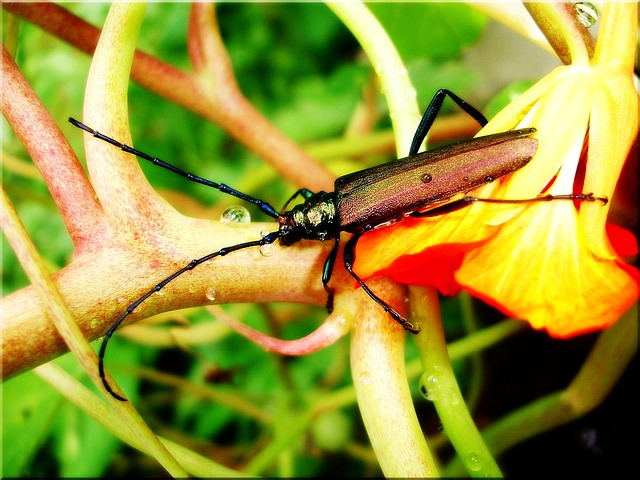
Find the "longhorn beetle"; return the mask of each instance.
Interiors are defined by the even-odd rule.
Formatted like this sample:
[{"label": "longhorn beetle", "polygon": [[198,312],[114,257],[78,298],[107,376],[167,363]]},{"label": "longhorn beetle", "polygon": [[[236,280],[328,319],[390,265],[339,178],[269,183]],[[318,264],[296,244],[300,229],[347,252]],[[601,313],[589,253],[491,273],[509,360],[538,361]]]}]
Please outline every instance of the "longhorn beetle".
[{"label": "longhorn beetle", "polygon": [[285,209],[300,196],[304,202],[280,213],[268,203],[227,186],[194,175],[107,136],[72,118],[68,120],[78,128],[131,154],[193,181],[256,205],[264,213],[278,221],[278,230],[264,235],[261,239],[229,246],[192,261],[157,284],[150,290],[132,303],[107,331],[99,351],[99,372],[106,390],[118,400],[127,400],[112,390],[104,374],[104,358],[108,341],[127,316],[150,296],[184,273],[213,258],[246,248],[271,244],[278,240],[282,246],[289,246],[303,239],[324,241],[333,239],[334,245],[324,264],[321,282],[328,295],[327,308],[330,312],[333,304],[333,291],[329,286],[338,251],[340,232],[352,233],[344,248],[343,259],[345,268],[371,298],[408,331],[418,333],[418,329],[373,292],[353,270],[356,244],[362,235],[368,231],[390,225],[408,217],[436,216],[456,210],[474,202],[517,203],[563,199],[608,202],[606,197],[594,197],[592,193],[584,194],[546,195],[529,199],[490,199],[467,196],[450,201],[455,196],[520,169],[531,160],[537,149],[537,140],[530,137],[536,128],[519,129],[472,139],[424,152],[418,152],[447,95],[483,127],[487,122],[486,118],[476,109],[449,90],[441,89],[436,93],[419,122],[407,157],[345,175],[336,179],[333,192],[312,192],[307,189],[298,189],[285,205]]}]

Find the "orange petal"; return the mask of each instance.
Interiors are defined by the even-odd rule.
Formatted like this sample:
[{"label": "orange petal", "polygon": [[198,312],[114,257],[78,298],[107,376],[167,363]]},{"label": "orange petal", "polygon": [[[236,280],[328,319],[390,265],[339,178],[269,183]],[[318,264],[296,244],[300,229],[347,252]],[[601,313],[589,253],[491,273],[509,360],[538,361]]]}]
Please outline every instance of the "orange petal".
[{"label": "orange petal", "polygon": [[[388,269],[398,259],[407,255],[415,255],[435,246],[446,244],[453,245],[468,244],[472,246],[484,241],[493,233],[494,227],[485,224],[486,209],[492,211],[496,209],[496,205],[477,203],[459,210],[435,217],[415,218],[407,218],[395,225],[374,230],[363,235],[357,246],[355,270],[362,278],[367,278],[381,272],[392,274]],[[497,181],[470,192],[471,194],[485,197],[489,197],[501,187],[501,181]]]},{"label": "orange petal", "polygon": [[[572,202],[557,201],[546,204],[533,204],[501,229],[499,233],[481,248],[470,253],[455,277],[465,288],[511,316],[529,321],[534,328],[547,330],[550,335],[557,337],[567,337],[607,327],[616,321],[638,297],[638,271],[618,260],[602,259],[593,255],[589,246],[591,232],[584,232]],[[598,208],[598,204],[591,204],[586,207]],[[612,251],[610,258],[617,258]]]}]

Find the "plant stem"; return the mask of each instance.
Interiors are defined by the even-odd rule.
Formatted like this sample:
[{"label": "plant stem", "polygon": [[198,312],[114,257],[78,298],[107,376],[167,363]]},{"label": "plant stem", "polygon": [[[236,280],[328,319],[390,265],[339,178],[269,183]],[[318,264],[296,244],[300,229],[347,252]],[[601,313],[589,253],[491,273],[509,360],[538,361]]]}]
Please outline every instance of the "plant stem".
[{"label": "plant stem", "polygon": [[[483,431],[483,436],[496,455],[530,438],[568,423],[588,413],[600,404],[612,390],[637,352],[638,342],[637,305],[627,312],[620,320],[607,330],[603,331],[580,370],[566,390],[552,393],[536,400],[508,414]],[[446,469],[446,475],[458,476],[463,473],[461,462],[456,458]]]},{"label": "plant stem", "polygon": [[411,140],[420,116],[416,101],[416,94],[408,75],[407,70],[390,38],[374,16],[363,4],[349,2],[327,3],[332,10],[345,24],[356,38],[368,56],[380,80],[381,90],[387,100],[396,140],[396,151],[403,154],[409,150]]},{"label": "plant stem", "polygon": [[421,388],[429,400],[433,401],[445,431],[470,475],[476,477],[498,477],[503,475],[480,435],[470,415],[463,397],[458,387],[448,355],[440,315],[437,291],[431,289],[412,287],[410,293],[414,319],[420,323],[423,332],[414,338],[419,348],[424,371],[421,381]]},{"label": "plant stem", "polygon": [[[372,445],[385,477],[438,477],[438,469],[419,425],[408,386],[404,362],[404,348],[406,333],[378,306],[363,291],[353,293],[358,299],[353,316],[359,320],[354,323],[354,332],[352,336],[351,357],[352,374],[359,407]],[[402,295],[398,288],[392,288],[392,283],[370,280],[369,285],[383,298],[397,298]]]}]

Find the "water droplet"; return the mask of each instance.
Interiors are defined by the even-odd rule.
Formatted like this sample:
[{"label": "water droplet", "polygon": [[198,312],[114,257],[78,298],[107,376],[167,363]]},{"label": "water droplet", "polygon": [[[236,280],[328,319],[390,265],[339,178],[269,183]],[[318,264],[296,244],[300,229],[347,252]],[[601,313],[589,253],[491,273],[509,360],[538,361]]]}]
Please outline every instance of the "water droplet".
[{"label": "water droplet", "polygon": [[371,381],[368,372],[364,372],[360,374],[360,380],[363,385],[369,385]]},{"label": "water droplet", "polygon": [[494,181],[495,178],[492,176],[488,176],[490,175],[486,176],[484,180],[485,180],[486,183],[490,183]]},{"label": "water droplet", "polygon": [[118,298],[117,299],[117,303],[122,304],[124,304],[126,300],[124,297],[120,297]]},{"label": "water droplet", "polygon": [[214,287],[208,287],[205,292],[205,295],[207,299],[211,301],[215,301],[216,299],[216,295],[217,293]]},{"label": "water droplet", "polygon": [[473,471],[479,471],[482,467],[482,461],[479,455],[474,452],[472,452],[467,455],[465,460],[465,464],[468,470]]},{"label": "water droplet", "polygon": [[272,244],[264,244],[259,247],[260,254],[263,256],[267,257],[273,254],[274,248]]},{"label": "water droplet", "polygon": [[235,223],[240,224],[245,224],[251,222],[251,217],[249,212],[244,206],[234,205],[225,210],[221,215],[220,221],[225,224],[231,224]]},{"label": "water droplet", "polygon": [[165,292],[162,290],[158,290],[154,293],[158,296],[164,296]]},{"label": "water droplet", "polygon": [[423,396],[429,401],[433,401],[438,398],[441,388],[441,383],[438,377],[432,374],[427,376],[423,375],[420,380],[420,391]]},{"label": "water droplet", "polygon": [[588,2],[578,2],[573,5],[577,20],[586,28],[593,26],[598,20],[598,12],[595,6]]},{"label": "water droplet", "polygon": [[468,182],[469,181],[469,177],[468,176],[464,176],[463,179],[464,182]]},{"label": "water droplet", "polygon": [[428,173],[423,173],[420,177],[421,182],[426,183],[428,183],[432,181],[433,179],[432,175]]}]

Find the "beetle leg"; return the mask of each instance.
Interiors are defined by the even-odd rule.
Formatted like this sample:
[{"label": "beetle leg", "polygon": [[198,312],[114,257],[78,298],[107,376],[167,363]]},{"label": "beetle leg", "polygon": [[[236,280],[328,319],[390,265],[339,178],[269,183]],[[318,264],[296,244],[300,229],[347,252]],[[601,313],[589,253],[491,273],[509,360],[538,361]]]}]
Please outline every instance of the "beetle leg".
[{"label": "beetle leg", "polygon": [[482,126],[485,126],[488,122],[486,118],[478,110],[449,90],[443,89],[439,89],[436,93],[425,111],[418,125],[409,152],[409,156],[417,154],[430,129],[434,122],[440,110],[447,95],[461,108],[473,118]]},{"label": "beetle leg", "polygon": [[369,296],[372,299],[376,302],[395,320],[402,325],[404,329],[416,334],[420,331],[418,328],[397,312],[388,304],[371,291],[371,290],[361,278],[353,271],[353,267],[355,260],[355,247],[362,233],[355,233],[345,245],[343,256],[345,268],[350,274],[360,285]]},{"label": "beetle leg", "polygon": [[476,197],[463,197],[463,198],[444,204],[438,206],[424,211],[418,211],[410,213],[409,216],[418,218],[423,217],[428,217],[437,216],[449,213],[461,209],[478,200]]},{"label": "beetle leg", "polygon": [[323,266],[322,279],[323,286],[328,295],[326,306],[327,310],[330,314],[333,310],[334,294],[334,290],[328,285],[332,275],[334,269],[335,263],[337,257],[339,242],[340,240],[338,236],[335,240],[334,246],[331,251],[327,257]]},{"label": "beetle leg", "polygon": [[608,198],[595,196],[591,193],[583,193],[579,194],[551,194],[525,199],[495,199],[466,196],[462,198],[425,211],[411,212],[410,217],[426,217],[437,216],[453,212],[475,202],[506,204],[532,203],[537,202],[545,202],[557,200],[566,200],[585,201],[589,202],[600,201],[605,206],[608,202]]},{"label": "beetle leg", "polygon": [[293,194],[285,204],[282,210],[284,213],[284,211],[288,211],[289,209],[290,204],[296,199],[296,197],[300,196],[305,200],[312,196],[315,193],[310,190],[305,188],[301,189],[300,189]]}]

